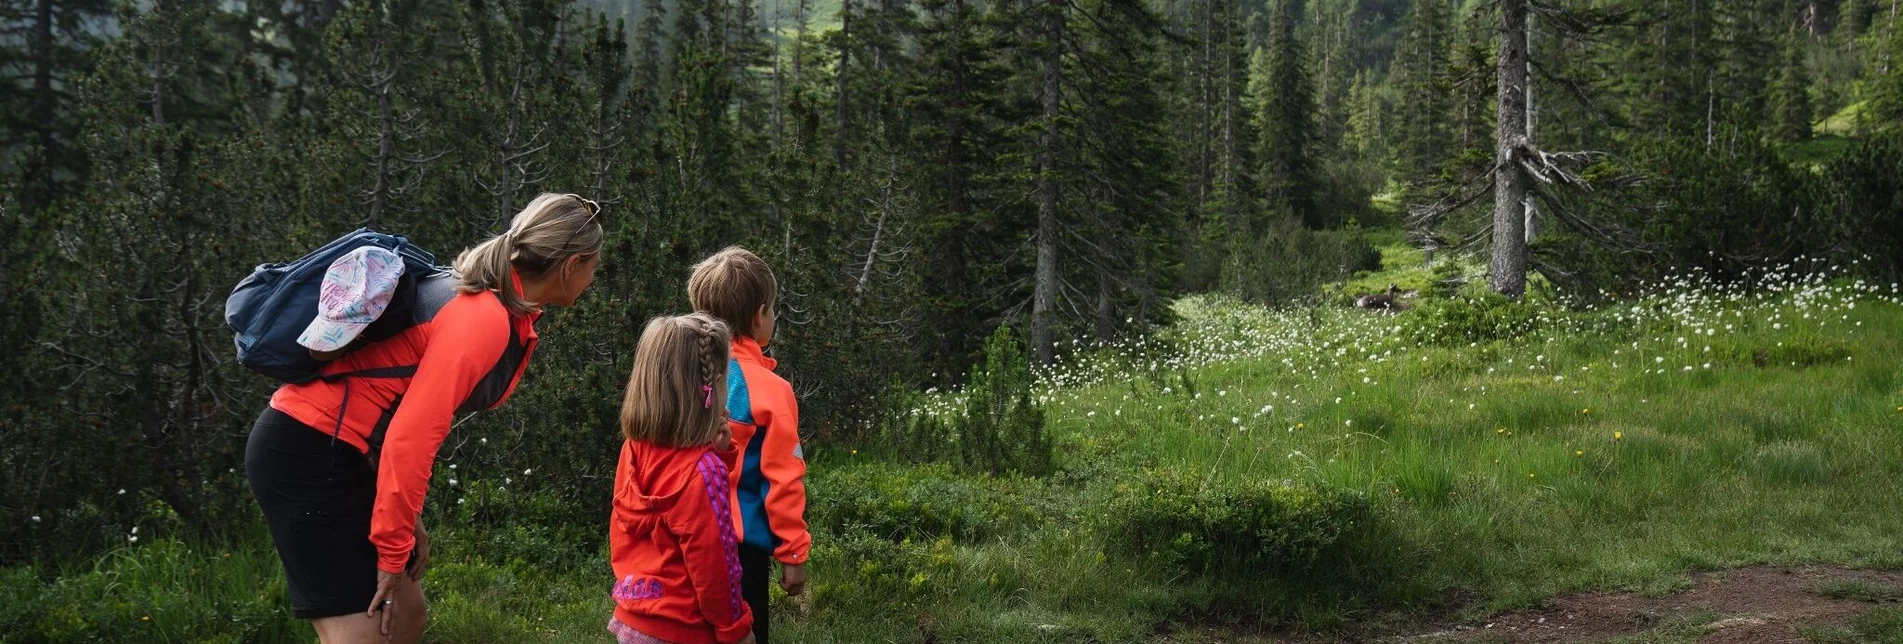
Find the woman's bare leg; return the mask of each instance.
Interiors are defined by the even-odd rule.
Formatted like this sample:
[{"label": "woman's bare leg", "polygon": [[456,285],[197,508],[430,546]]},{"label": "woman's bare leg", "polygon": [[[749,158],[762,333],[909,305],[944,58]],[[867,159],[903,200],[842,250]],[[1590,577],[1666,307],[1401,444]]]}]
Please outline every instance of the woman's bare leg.
[{"label": "woman's bare leg", "polygon": [[427,624],[427,608],[426,599],[419,583],[405,577],[398,581],[391,609],[393,616],[390,635],[387,639],[379,630],[380,617],[369,617],[362,612],[311,620],[322,644],[414,644],[419,642]]}]

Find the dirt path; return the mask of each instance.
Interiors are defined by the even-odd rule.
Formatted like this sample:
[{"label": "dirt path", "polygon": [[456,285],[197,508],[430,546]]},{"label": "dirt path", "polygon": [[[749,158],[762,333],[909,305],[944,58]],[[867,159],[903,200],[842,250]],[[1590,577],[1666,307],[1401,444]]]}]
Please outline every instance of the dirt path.
[{"label": "dirt path", "polygon": [[[1480,623],[1442,624],[1420,632],[1374,641],[1438,643],[1472,642],[1530,644],[1586,642],[1647,633],[1675,623],[1704,633],[1696,640],[1701,644],[1809,642],[1795,630],[1799,626],[1840,625],[1886,601],[1903,600],[1903,573],[1866,571],[1824,566],[1795,568],[1764,566],[1693,575],[1691,589],[1664,596],[1647,596],[1628,593],[1593,593],[1557,598],[1542,610],[1495,615]],[[1829,597],[1821,590],[1834,582],[1839,595],[1861,596],[1866,599]]]}]

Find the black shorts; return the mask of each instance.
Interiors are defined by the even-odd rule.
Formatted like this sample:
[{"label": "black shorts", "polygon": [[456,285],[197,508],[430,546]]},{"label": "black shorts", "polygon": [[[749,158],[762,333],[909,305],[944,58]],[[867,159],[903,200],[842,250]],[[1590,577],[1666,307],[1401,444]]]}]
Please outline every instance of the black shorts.
[{"label": "black shorts", "polygon": [[275,547],[284,566],[293,613],[298,619],[313,619],[364,612],[375,595],[378,555],[369,538],[376,475],[363,454],[347,443],[312,428],[275,409],[267,408],[257,421],[249,437],[245,458],[246,477],[265,517]]}]

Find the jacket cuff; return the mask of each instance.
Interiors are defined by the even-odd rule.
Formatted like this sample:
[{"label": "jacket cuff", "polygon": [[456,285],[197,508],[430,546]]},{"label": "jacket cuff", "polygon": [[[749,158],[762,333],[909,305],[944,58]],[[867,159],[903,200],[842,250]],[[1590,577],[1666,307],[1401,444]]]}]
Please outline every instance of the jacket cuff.
[{"label": "jacket cuff", "polygon": [[749,610],[742,614],[741,618],[727,627],[717,629],[716,638],[722,643],[729,643],[738,642],[753,633],[753,616]]}]

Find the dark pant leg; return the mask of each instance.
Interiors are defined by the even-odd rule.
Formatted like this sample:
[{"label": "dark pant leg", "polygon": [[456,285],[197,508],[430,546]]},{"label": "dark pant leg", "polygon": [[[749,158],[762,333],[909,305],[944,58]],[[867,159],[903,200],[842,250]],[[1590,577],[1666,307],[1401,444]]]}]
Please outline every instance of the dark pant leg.
[{"label": "dark pant leg", "polygon": [[738,546],[739,556],[743,570],[742,581],[742,594],[753,615],[753,629],[757,644],[767,644],[769,633],[769,596],[770,572],[773,562],[768,552],[744,544]]},{"label": "dark pant leg", "polygon": [[274,545],[283,564],[293,615],[303,620],[363,612],[375,594],[377,552],[368,539],[370,516],[374,503],[375,479],[360,452],[275,410],[267,409],[255,424],[248,441],[245,460],[247,480],[267,522]]}]

